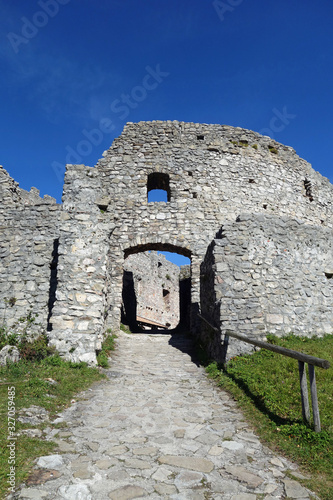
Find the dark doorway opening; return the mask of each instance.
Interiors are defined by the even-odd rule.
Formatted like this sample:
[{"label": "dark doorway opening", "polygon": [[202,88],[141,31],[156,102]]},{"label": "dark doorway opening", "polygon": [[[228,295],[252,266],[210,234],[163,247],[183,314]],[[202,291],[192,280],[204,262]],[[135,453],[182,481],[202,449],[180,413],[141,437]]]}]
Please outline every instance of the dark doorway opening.
[{"label": "dark doorway opening", "polygon": [[125,254],[125,259],[123,269],[123,282],[121,322],[133,332],[140,333],[171,333],[189,331],[190,325],[191,295],[191,277],[190,256],[188,251],[181,249],[184,253],[173,252],[169,252],[171,247],[160,244],[159,249],[146,246],[128,250]]}]

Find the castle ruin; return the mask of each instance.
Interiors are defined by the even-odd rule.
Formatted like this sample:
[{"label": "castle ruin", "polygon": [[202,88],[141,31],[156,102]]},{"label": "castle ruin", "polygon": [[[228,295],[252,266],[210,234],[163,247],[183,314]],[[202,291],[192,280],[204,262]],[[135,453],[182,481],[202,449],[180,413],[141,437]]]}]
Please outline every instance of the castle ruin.
[{"label": "castle ruin", "polygon": [[[219,359],[225,330],[230,329],[253,336],[263,336],[268,332],[282,335],[290,332],[305,335],[332,333],[333,283],[333,185],[290,148],[252,131],[221,125],[196,124],[173,121],[127,123],[121,134],[94,167],[67,164],[61,205],[46,195],[42,200],[34,187],[30,192],[23,191],[4,169],[0,168],[0,228],[0,317],[10,327],[29,311],[38,315],[38,322],[48,333],[50,341],[66,359],[87,361],[93,365],[107,329],[117,330],[120,324],[123,296],[125,260],[132,255],[153,250],[174,251],[191,258],[190,305],[190,332],[203,343],[212,357]],[[147,193],[154,189],[164,189],[168,201],[148,203]],[[218,335],[197,317],[199,313],[221,330]],[[242,351],[245,347],[235,341],[230,353]]]}]

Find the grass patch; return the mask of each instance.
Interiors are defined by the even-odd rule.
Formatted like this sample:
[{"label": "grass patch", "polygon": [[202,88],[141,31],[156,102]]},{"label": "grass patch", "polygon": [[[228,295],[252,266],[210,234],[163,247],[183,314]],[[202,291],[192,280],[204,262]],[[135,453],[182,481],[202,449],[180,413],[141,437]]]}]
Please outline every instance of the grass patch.
[{"label": "grass patch", "polygon": [[[65,361],[56,354],[42,359],[30,361],[31,349],[25,351],[30,354],[27,358],[0,368],[0,498],[4,498],[9,493],[8,489],[7,476],[10,467],[8,463],[9,453],[7,436],[9,432],[7,416],[8,416],[9,388],[14,387],[15,419],[15,433],[17,437],[15,449],[16,455],[16,486],[27,478],[36,457],[51,453],[55,446],[54,444],[41,438],[32,438],[25,435],[17,435],[24,429],[28,428],[43,429],[47,425],[52,427],[52,424],[40,424],[35,426],[21,423],[17,420],[19,411],[23,408],[28,408],[34,405],[40,406],[48,410],[51,420],[69,404],[74,395],[90,386],[94,382],[98,381],[105,377],[98,369],[88,367],[86,363],[74,363]],[[65,427],[67,423],[63,423],[60,427]],[[56,380],[56,384],[51,382]]]},{"label": "grass patch", "polygon": [[105,339],[102,344],[102,348],[100,352],[99,352],[97,356],[97,360],[98,366],[100,366],[104,368],[108,368],[109,366],[109,357],[112,351],[114,351],[115,347],[115,340],[118,336],[109,333],[109,334]]},{"label": "grass patch", "polygon": [[[238,402],[244,413],[256,430],[259,436],[272,447],[299,464],[304,472],[312,477],[308,480],[298,480],[304,485],[318,494],[322,500],[333,500],[333,371],[332,367],[327,370],[316,368],[317,388],[322,431],[317,434],[303,423],[302,418],[298,365],[296,360],[263,349],[253,354],[234,358],[223,369],[212,363],[206,368],[209,375],[217,381],[218,385],[232,394]],[[281,339],[268,335],[268,340],[272,343],[318,357],[327,359],[333,364],[333,335],[327,335],[322,338],[307,338],[290,335]]]},{"label": "grass patch", "polygon": [[131,334],[132,333],[128,326],[123,324],[122,322],[120,325],[120,330],[128,334]]}]

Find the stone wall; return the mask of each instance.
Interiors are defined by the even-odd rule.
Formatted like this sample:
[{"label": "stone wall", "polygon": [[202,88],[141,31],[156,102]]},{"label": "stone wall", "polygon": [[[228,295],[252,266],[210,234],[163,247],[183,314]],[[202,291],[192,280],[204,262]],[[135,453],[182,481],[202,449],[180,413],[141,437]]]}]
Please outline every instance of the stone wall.
[{"label": "stone wall", "polygon": [[[87,360],[92,363],[106,329],[118,330],[121,313],[124,262],[129,255],[148,250],[164,250],[175,251],[191,258],[191,332],[199,335],[201,327],[196,318],[202,303],[200,268],[202,261],[217,258],[217,249],[230,233],[230,245],[235,245],[239,275],[228,275],[225,307],[232,309],[229,293],[240,307],[226,320],[216,312],[220,289],[215,289],[215,281],[224,277],[215,274],[214,262],[206,277],[214,283],[207,292],[214,300],[213,311],[217,322],[224,320],[243,331],[263,333],[269,329],[282,334],[287,328],[306,333],[327,331],[332,323],[325,310],[319,318],[319,303],[329,303],[330,295],[323,301],[322,286],[330,294],[330,280],[322,275],[311,272],[305,297],[310,292],[315,313],[299,299],[270,307],[263,317],[255,315],[268,308],[264,301],[277,288],[279,283],[293,283],[288,273],[304,277],[306,272],[297,259],[298,254],[308,261],[327,258],[328,246],[322,234],[333,229],[332,205],[333,186],[292,149],[251,131],[220,125],[154,121],[128,124],[94,168],[83,165],[67,165],[62,205],[56,205],[50,197],[41,198],[34,187],[29,193],[21,189],[5,170],[0,169],[0,222],[2,230],[0,306],[9,324],[31,307],[39,313],[52,341],[62,354],[73,360]],[[290,249],[288,265],[283,275],[284,253],[281,266],[270,267],[271,252],[282,252],[282,248]],[[147,194],[153,187],[167,190],[168,202],[148,203]],[[246,276],[246,266],[257,268],[254,259],[261,253],[265,261],[265,273]],[[298,226],[318,235],[316,243],[308,244],[308,239],[298,236]],[[267,240],[262,249],[248,247],[254,234]],[[260,218],[235,223],[239,214],[247,212]],[[271,231],[270,217],[275,217],[276,232],[273,239],[268,237]],[[245,249],[241,248],[238,235],[243,223],[245,227],[243,235]],[[230,263],[235,256],[231,254],[219,265]],[[17,299],[13,307],[4,302],[12,297]],[[289,299],[284,291],[279,297],[280,302]],[[256,296],[255,290],[260,290],[262,298]],[[254,308],[246,306],[250,303],[249,292]],[[213,254],[209,257],[207,251],[209,246]],[[250,308],[254,316],[248,317]],[[290,288],[298,296],[297,289]]]},{"label": "stone wall", "polygon": [[[333,304],[333,233],[332,229],[310,226],[296,219],[275,216],[246,214],[239,217],[235,223],[228,223],[223,226],[219,239],[215,239],[209,248],[201,268],[201,309],[203,316],[222,331],[222,339],[227,328],[249,336],[261,336],[269,333],[284,335],[292,332],[298,335],[322,335],[328,333],[333,334],[332,314]],[[214,333],[203,321],[200,339],[208,346],[212,357],[220,359],[224,356],[221,347],[221,335]],[[251,349],[249,346],[230,338],[229,357]]]},{"label": "stone wall", "polygon": [[93,364],[96,360],[95,352],[100,350],[105,331],[104,326],[106,312],[105,308],[106,266],[108,256],[111,225],[104,222],[101,212],[91,214],[77,210],[63,211],[60,215],[58,273],[56,295],[56,299],[50,320],[51,328],[49,336],[51,342],[61,354],[72,360],[86,361]]},{"label": "stone wall", "polygon": [[[179,324],[180,318],[180,311],[179,280],[180,268],[176,265],[166,259],[165,256],[156,252],[144,252],[139,254],[131,255],[125,260],[124,266],[124,270],[127,276],[130,275],[130,279],[127,288],[133,283],[135,293],[136,311],[136,316],[143,320],[150,321],[164,325],[168,328],[173,329]],[[125,306],[128,299],[123,289],[123,301]],[[131,301],[134,301],[131,295]]]},{"label": "stone wall", "polygon": [[[107,292],[108,326],[114,329],[119,322],[122,291],[122,272],[124,255],[148,249],[176,251],[192,258],[192,328],[195,328],[195,313],[199,310],[200,266],[209,244],[226,221],[235,221],[240,212],[277,214],[300,218],[309,224],[332,227],[332,186],[329,181],[313,170],[307,162],[299,158],[293,149],[250,131],[226,126],[171,122],[142,122],[126,125],[122,134],[93,169],[81,166],[70,166],[66,176],[64,192],[64,206],[81,203],[95,211],[96,205],[105,209],[105,219],[115,221],[115,228],[110,242],[113,250],[108,269],[112,284]],[[164,187],[168,181],[169,202],[147,203],[148,184]],[[151,175],[156,182],[150,183]]]},{"label": "stone wall", "polygon": [[58,237],[58,218],[60,207],[53,198],[47,196],[41,199],[38,190],[32,188],[30,193],[19,188],[2,167],[0,173],[0,192],[2,196],[0,206],[0,324],[4,323],[10,328],[16,323],[21,323],[27,327],[27,322],[22,320],[29,315],[37,319],[30,329],[32,334],[47,330],[50,315],[54,301],[55,283],[55,267],[57,259]]}]

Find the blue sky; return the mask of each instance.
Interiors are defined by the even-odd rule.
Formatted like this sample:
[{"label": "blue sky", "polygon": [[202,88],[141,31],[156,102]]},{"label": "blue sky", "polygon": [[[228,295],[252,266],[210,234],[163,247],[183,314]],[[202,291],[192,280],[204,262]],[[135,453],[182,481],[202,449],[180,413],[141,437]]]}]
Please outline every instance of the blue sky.
[{"label": "blue sky", "polygon": [[333,182],[332,150],[333,114],[332,90],[333,86],[333,3],[328,0],[311,1],[271,0],[95,0],[17,0],[12,2],[0,0],[1,17],[0,38],[0,99],[2,118],[0,126],[0,163],[25,190],[35,185],[44,194],[53,195],[60,203],[65,162],[82,163],[93,166],[120,133],[125,123],[156,119],[225,124],[247,128],[269,135],[278,141],[291,146],[317,170]]}]

